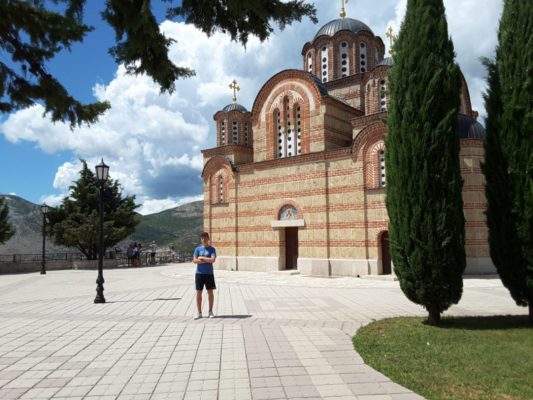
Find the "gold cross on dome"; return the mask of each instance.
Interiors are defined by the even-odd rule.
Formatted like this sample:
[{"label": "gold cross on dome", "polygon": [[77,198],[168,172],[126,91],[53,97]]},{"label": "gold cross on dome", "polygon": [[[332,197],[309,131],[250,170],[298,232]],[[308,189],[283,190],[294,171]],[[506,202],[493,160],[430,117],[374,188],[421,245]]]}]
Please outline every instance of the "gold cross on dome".
[{"label": "gold cross on dome", "polygon": [[389,52],[392,57],[394,54],[394,43],[396,39],[396,37],[393,33],[393,30],[391,26],[389,26],[386,32],[386,36],[388,37],[390,41]]},{"label": "gold cross on dome", "polygon": [[348,1],[349,0],[340,0],[342,1],[342,5],[340,15],[340,17],[344,18],[346,17],[345,6]]},{"label": "gold cross on dome", "polygon": [[233,80],[231,84],[229,86],[230,89],[233,89],[233,99],[232,97],[233,103],[236,103],[237,99],[236,94],[236,92],[240,90],[240,88],[237,83],[236,80]]}]

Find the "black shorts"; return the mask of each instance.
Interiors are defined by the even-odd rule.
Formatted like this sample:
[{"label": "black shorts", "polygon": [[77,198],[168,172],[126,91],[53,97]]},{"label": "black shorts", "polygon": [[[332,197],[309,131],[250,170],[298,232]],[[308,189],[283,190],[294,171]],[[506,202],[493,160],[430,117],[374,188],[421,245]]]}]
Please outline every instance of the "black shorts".
[{"label": "black shorts", "polygon": [[214,276],[213,274],[195,274],[195,280],[196,290],[203,290],[204,286],[208,290],[216,289],[215,281]]}]

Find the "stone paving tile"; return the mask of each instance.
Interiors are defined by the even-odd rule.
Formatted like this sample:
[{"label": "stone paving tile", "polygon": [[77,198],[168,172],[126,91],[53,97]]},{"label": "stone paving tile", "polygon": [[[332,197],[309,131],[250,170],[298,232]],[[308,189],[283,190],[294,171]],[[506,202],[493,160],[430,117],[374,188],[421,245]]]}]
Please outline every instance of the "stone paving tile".
[{"label": "stone paving tile", "polygon": [[[18,276],[0,275],[0,285],[5,289],[0,294],[0,399],[93,399],[173,400],[180,399],[299,399],[416,400],[422,398],[368,367],[354,350],[350,339],[358,328],[374,319],[404,315],[426,315],[423,309],[407,301],[395,282],[348,278],[325,279],[262,273],[217,271],[216,319],[192,320],[195,310],[192,265],[174,265],[165,267],[105,271],[107,304],[95,305],[92,301],[94,290],[94,271],[53,271],[44,278],[37,274]],[[466,280],[462,302],[446,313],[456,315],[525,314],[526,310],[515,306],[498,280]]]}]

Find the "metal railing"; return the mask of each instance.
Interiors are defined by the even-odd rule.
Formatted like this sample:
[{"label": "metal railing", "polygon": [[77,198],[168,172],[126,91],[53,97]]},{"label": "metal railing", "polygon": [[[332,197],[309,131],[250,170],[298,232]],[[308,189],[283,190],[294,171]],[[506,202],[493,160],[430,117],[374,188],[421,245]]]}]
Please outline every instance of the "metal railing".
[{"label": "metal railing", "polygon": [[[169,251],[158,251],[153,259],[150,252],[142,252],[138,259],[138,263],[133,264],[128,258],[125,252],[111,251],[107,251],[104,256],[104,259],[108,259],[118,260],[119,265],[151,265],[164,264],[172,262],[180,263],[192,261],[192,257],[178,252],[174,255]],[[18,254],[4,255],[0,254],[0,263],[12,263],[21,264],[42,262],[43,257],[42,254]],[[47,262],[60,261],[78,261],[87,260],[87,257],[81,253],[45,253],[45,259]]]}]

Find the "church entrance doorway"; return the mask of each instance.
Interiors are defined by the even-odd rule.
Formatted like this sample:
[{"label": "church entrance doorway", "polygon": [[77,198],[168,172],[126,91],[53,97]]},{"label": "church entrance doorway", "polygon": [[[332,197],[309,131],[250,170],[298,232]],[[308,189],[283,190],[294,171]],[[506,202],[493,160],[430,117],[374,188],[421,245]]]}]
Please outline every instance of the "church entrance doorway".
[{"label": "church entrance doorway", "polygon": [[387,275],[391,274],[391,260],[389,242],[388,232],[384,232],[381,236],[381,245],[382,267],[382,274]]},{"label": "church entrance doorway", "polygon": [[297,269],[298,247],[298,227],[286,227],[285,230],[285,263],[286,269]]}]

